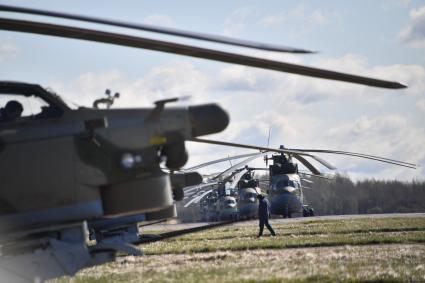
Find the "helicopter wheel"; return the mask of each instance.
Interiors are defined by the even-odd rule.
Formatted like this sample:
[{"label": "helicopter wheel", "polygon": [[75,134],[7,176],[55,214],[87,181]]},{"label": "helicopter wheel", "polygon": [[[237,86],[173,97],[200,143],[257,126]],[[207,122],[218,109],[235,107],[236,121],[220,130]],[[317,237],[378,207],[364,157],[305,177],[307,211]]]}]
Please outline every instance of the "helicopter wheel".
[{"label": "helicopter wheel", "polygon": [[291,216],[289,210],[289,205],[287,204],[285,204],[283,211],[284,211],[283,216],[283,218],[291,218]]},{"label": "helicopter wheel", "polygon": [[303,209],[303,217],[309,217],[314,216],[314,209],[310,207],[306,207],[304,208]]},{"label": "helicopter wheel", "polygon": [[309,217],[310,216],[309,213],[310,213],[309,208],[303,208],[303,217]]}]

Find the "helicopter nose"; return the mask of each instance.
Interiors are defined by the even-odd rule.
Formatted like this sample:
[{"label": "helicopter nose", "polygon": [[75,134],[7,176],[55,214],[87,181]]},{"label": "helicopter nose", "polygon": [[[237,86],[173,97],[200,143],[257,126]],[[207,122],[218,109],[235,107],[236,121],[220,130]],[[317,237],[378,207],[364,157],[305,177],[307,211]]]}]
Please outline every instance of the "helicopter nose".
[{"label": "helicopter nose", "polygon": [[227,127],[229,123],[229,117],[227,113],[221,107],[216,104],[203,104],[205,105],[191,106],[188,110],[191,123],[192,127],[192,133],[193,137],[205,135],[223,131]]}]

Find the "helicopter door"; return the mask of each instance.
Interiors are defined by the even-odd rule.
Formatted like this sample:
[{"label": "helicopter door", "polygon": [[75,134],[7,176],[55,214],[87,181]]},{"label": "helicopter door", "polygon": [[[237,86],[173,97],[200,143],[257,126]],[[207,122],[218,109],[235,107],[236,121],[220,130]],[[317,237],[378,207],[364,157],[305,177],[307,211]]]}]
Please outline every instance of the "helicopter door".
[{"label": "helicopter door", "polygon": [[[42,219],[60,217],[57,213],[45,210],[71,205],[75,199],[74,166],[73,121],[64,121],[64,117],[58,117],[59,111],[52,111],[52,106],[36,95],[22,94],[10,94],[0,93],[0,185],[3,192],[0,202],[0,216],[11,214],[20,221],[25,222],[28,217]],[[25,212],[32,212],[39,211],[30,215],[25,215]],[[52,116],[48,113],[57,113]]]}]

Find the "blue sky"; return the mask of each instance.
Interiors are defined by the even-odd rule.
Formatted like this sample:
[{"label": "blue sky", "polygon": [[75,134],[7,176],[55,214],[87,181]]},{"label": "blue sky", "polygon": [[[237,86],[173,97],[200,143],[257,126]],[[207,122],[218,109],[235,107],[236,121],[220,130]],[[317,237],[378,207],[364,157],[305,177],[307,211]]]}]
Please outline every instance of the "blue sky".
[{"label": "blue sky", "polygon": [[[399,81],[409,85],[408,90],[385,90],[308,78],[155,52],[90,43],[80,41],[0,31],[0,75],[2,79],[37,83],[52,88],[69,99],[88,105],[107,88],[123,93],[117,107],[148,106],[158,98],[191,95],[190,104],[216,102],[223,106],[231,115],[231,125],[222,133],[211,138],[237,142],[264,145],[268,129],[272,127],[271,146],[284,144],[288,147],[330,148],[355,151],[418,163],[422,166],[415,171],[353,159],[322,156],[354,178],[398,179],[402,180],[425,179],[425,3],[421,1],[396,0],[378,1],[164,1],[108,1],[0,1],[0,3],[61,11],[134,22],[167,26],[175,28],[305,48],[320,51],[315,55],[285,55],[224,46],[140,32],[130,33],[203,46],[258,56]],[[191,144],[189,165],[241,152],[241,150]],[[97,25],[79,25],[113,30]],[[75,25],[73,21],[52,21]],[[25,17],[45,21],[43,17]],[[1,13],[2,16],[17,17],[11,14]],[[129,32],[120,28],[112,31]]]}]

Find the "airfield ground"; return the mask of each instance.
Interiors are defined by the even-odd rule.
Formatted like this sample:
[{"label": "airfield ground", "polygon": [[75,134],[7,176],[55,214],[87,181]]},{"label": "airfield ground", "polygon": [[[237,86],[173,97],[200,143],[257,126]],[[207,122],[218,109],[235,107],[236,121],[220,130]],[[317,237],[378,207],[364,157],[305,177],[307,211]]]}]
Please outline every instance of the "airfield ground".
[{"label": "airfield ground", "polygon": [[[271,238],[265,230],[266,237],[256,238],[258,228],[256,220],[174,238],[140,246],[146,253],[144,257],[122,256],[115,262],[83,270],[72,278],[62,278],[53,282],[282,282],[345,282],[425,282],[425,214],[420,214],[412,215],[380,216],[327,217],[323,218],[278,219],[270,221],[279,236]],[[150,228],[149,233],[162,232],[184,227],[186,225],[158,225]]]}]

